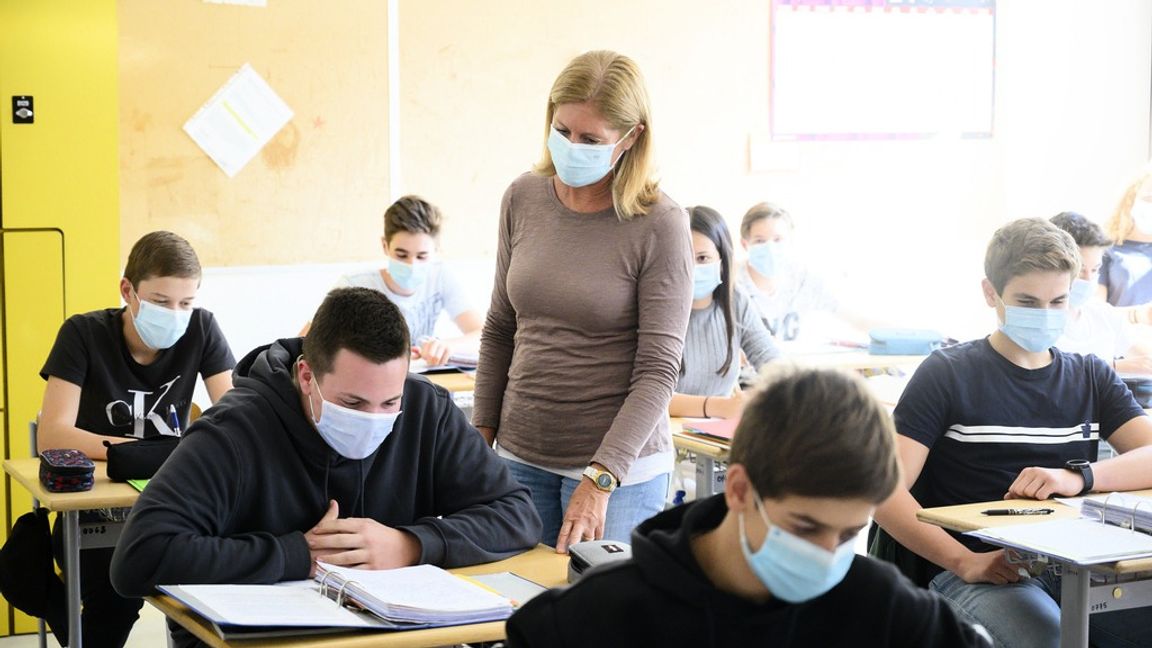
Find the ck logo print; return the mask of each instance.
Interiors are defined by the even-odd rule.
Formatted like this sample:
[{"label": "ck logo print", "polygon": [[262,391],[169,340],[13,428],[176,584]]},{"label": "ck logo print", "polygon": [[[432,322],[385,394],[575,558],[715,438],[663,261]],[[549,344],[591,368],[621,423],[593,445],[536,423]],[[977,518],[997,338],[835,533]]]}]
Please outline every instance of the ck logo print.
[{"label": "ck logo print", "polygon": [[115,427],[133,426],[130,436],[141,439],[145,437],[146,422],[150,422],[159,434],[172,436],[176,434],[165,419],[163,409],[156,411],[173,386],[181,378],[178,376],[172,380],[160,386],[159,395],[154,398],[149,398],[156,392],[135,390],[127,390],[131,397],[131,403],[124,400],[116,400],[107,404],[105,410],[109,424]]}]

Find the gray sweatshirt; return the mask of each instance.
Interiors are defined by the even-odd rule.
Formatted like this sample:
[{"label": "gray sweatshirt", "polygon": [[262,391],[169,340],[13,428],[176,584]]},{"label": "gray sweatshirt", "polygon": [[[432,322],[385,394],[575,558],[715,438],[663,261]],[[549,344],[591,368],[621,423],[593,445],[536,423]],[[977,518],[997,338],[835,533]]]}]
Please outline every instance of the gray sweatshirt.
[{"label": "gray sweatshirt", "polygon": [[741,350],[758,372],[765,363],[781,355],[763,321],[747,296],[737,288],[733,296],[734,314],[734,330],[731,345],[733,352],[731,364],[725,374],[716,374],[725,361],[727,343],[724,315],[716,302],[705,308],[691,312],[683,356],[683,372],[676,386],[676,393],[704,396],[725,396],[731,393],[739,378]]}]

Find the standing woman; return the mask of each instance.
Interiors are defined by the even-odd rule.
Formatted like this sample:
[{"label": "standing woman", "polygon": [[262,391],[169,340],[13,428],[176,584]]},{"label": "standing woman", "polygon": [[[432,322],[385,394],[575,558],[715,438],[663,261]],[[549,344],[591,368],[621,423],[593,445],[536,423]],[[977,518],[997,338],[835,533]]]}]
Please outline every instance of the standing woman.
[{"label": "standing woman", "polygon": [[755,371],[780,354],[769,331],[747,295],[733,287],[732,242],[725,220],[717,211],[705,206],[689,207],[692,244],[695,264],[693,298],[680,375],[669,409],[671,416],[717,418],[738,418],[743,407],[743,397],[738,388],[742,352]]},{"label": "standing woman", "polygon": [[663,509],[673,459],[667,409],[677,377],[691,300],[692,268],[689,230],[684,211],[658,189],[653,172],[648,95],[640,71],[632,60],[610,51],[592,51],[574,58],[553,83],[546,111],[546,149],[534,172],[516,178],[503,197],[496,272],[492,300],[483,332],[473,422],[531,493],[544,524],[541,540],[563,554],[571,543],[600,538],[627,540],[634,525]]}]

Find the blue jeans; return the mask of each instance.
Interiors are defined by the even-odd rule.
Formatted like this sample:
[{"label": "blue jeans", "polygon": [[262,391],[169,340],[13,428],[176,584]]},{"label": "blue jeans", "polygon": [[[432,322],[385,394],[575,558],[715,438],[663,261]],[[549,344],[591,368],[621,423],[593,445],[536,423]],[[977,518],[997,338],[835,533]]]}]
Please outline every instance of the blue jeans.
[{"label": "blue jeans", "polygon": [[[997,648],[1058,648],[1060,639],[1060,608],[1061,578],[1048,572],[1017,583],[1002,585],[966,583],[953,573],[945,571],[935,577],[928,586],[947,600],[969,621],[983,625],[992,637]],[[1096,648],[1135,648],[1152,645],[1152,608],[1135,608],[1127,610],[1090,615],[1090,645]]]},{"label": "blue jeans", "polygon": [[[618,487],[610,496],[606,515],[604,539],[629,542],[632,529],[641,522],[663,510],[669,482],[669,474],[663,474],[645,482]],[[559,475],[506,458],[505,462],[516,479],[527,488],[543,523],[540,542],[554,547],[563,521],[563,514],[579,481]]]}]

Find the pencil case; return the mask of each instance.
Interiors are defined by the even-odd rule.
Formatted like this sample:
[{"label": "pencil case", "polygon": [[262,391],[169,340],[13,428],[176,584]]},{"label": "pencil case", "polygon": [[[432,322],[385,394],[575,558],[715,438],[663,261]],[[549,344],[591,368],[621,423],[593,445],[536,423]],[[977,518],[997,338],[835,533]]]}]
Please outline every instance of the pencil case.
[{"label": "pencil case", "polygon": [[943,345],[944,339],[943,335],[936,331],[924,329],[905,329],[883,328],[869,331],[870,340],[869,353],[873,355],[928,355]]},{"label": "pencil case", "polygon": [[107,448],[107,471],[109,479],[116,481],[126,481],[132,479],[148,479],[152,478],[176,447],[179,441],[179,437],[163,435],[116,444],[105,441],[104,444]]},{"label": "pencil case", "polygon": [[95,465],[91,459],[81,451],[76,449],[49,449],[40,453],[39,479],[44,488],[51,492],[77,492],[90,490],[93,486]]}]

